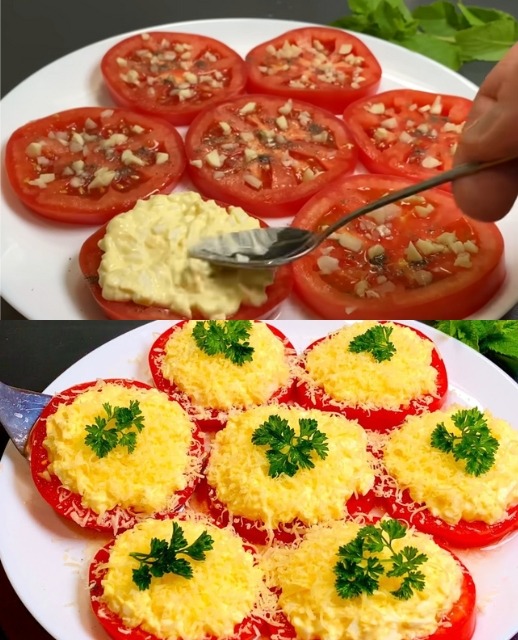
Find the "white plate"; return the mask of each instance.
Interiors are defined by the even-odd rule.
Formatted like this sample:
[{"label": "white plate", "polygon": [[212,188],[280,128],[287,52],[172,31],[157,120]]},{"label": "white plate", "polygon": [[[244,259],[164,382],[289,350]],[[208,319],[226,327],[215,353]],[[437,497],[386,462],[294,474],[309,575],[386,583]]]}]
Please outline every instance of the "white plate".
[{"label": "white plate", "polygon": [[[41,498],[33,485],[27,463],[10,442],[0,464],[0,513],[3,517],[0,532],[0,558],[12,585],[28,609],[46,630],[58,640],[107,640],[107,636],[90,613],[86,573],[87,566],[96,549],[103,543],[97,534],[85,534],[58,516]],[[477,629],[473,640],[509,640],[518,629],[518,610],[515,603],[518,590],[518,535],[489,550],[458,553],[472,573],[477,587],[479,608]],[[518,388],[515,382],[497,367],[464,344],[419,323],[408,322],[418,327],[433,339],[446,362],[450,383],[448,403],[476,404],[511,422],[518,430],[518,416],[509,399],[517,395]],[[75,384],[100,377],[126,377],[151,382],[147,361],[147,353],[157,335],[170,326],[168,322],[160,321],[142,326],[117,338],[93,351],[71,367],[48,386],[47,393],[55,393]],[[340,321],[323,321],[313,322],[296,320],[271,322],[288,335],[299,352],[315,339],[345,324]]]},{"label": "white plate", "polygon": [[[12,192],[2,167],[2,191],[1,195],[2,227],[1,267],[3,272],[2,294],[9,303],[29,319],[99,319],[103,317],[82,279],[77,260],[79,250],[83,242],[96,228],[89,226],[73,226],[47,221],[26,209]],[[103,85],[99,64],[104,53],[125,36],[120,35],[83,48],[56,61],[31,76],[7,95],[2,102],[2,149],[13,130],[30,120],[72,107],[114,104]],[[429,59],[387,42],[368,36],[361,37],[381,61],[384,69],[380,91],[398,88],[411,88],[455,94],[471,98],[475,95],[476,86],[465,78]],[[224,19],[176,23],[155,28],[202,34],[221,40],[243,56],[254,46],[287,30],[306,25],[300,22],[263,19]],[[501,318],[518,300],[518,205],[513,215],[508,215],[499,225],[506,240],[506,255],[508,278],[494,299],[472,317],[490,319]],[[292,298],[282,305],[279,317],[288,319],[312,317]],[[185,178],[177,189],[192,188]],[[278,219],[270,222],[276,225],[287,223],[291,219]]]}]

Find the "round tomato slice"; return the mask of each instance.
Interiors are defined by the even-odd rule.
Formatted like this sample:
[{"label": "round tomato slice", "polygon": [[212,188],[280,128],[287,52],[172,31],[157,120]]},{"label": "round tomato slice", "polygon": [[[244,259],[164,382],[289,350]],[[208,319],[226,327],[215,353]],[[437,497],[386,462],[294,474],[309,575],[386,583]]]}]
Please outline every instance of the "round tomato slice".
[{"label": "round tomato slice", "polygon": [[[158,337],[151,347],[148,358],[153,381],[158,389],[167,393],[171,399],[177,401],[190,415],[197,415],[197,410],[188,395],[184,392],[172,381],[168,379],[163,375],[161,363],[165,354],[165,347],[172,334],[185,325],[186,321],[180,321]],[[213,430],[222,428],[226,423],[226,414],[222,410],[206,407],[209,417],[201,418],[197,417],[196,422],[203,430]],[[288,386],[276,390],[268,401],[275,401],[279,403],[287,403],[291,401],[294,393],[294,383],[292,379]],[[294,346],[284,334],[274,326],[267,324],[267,326],[274,335],[283,342],[287,356],[297,353]]]},{"label": "round tomato slice", "polygon": [[[295,291],[308,306],[322,317],[334,319],[377,319],[388,317],[395,319],[450,319],[465,318],[479,309],[493,297],[505,278],[504,247],[502,235],[495,224],[476,221],[463,215],[450,195],[436,188],[422,194],[379,209],[350,223],[329,238],[316,250],[294,263]],[[339,179],[311,199],[300,211],[292,222],[292,226],[315,231],[320,231],[347,214],[389,192],[409,186],[410,182],[404,178],[364,174]]]},{"label": "round tomato slice", "polygon": [[314,26],[291,30],[252,49],[246,56],[248,75],[247,89],[251,92],[263,93],[302,100],[339,114],[350,103],[374,91],[380,82],[382,70],[375,56],[363,42],[351,34],[338,29]]},{"label": "round tomato slice", "polygon": [[[99,284],[98,272],[103,254],[97,243],[106,235],[106,224],[87,238],[81,248],[79,255],[79,266],[94,299],[106,316],[111,319],[120,320],[180,320],[185,317],[170,309],[154,306],[146,306],[130,301],[121,302],[105,299],[102,294],[102,290]],[[244,319],[267,318],[274,316],[280,306],[290,293],[293,286],[293,273],[291,265],[285,265],[275,271],[273,283],[266,288],[267,298],[263,304],[256,306],[249,304],[242,304],[236,313],[227,319]],[[204,319],[200,312],[194,311],[191,319]]]},{"label": "round tomato slice", "polygon": [[[97,552],[90,565],[89,572],[89,586],[91,607],[99,622],[112,640],[160,640],[157,636],[145,631],[140,627],[130,628],[125,626],[121,618],[108,607],[103,600],[104,589],[102,583],[108,571],[107,565],[114,540],[111,540]],[[251,615],[236,626],[232,635],[223,640],[254,640],[258,638],[271,638],[270,632],[274,629],[264,620]],[[220,640],[211,636],[207,636],[203,640]]]},{"label": "round tomato slice", "polygon": [[[107,511],[101,521],[98,513],[83,505],[82,496],[67,489],[56,475],[50,475],[47,469],[50,462],[44,443],[47,433],[47,419],[57,411],[60,406],[70,404],[85,391],[98,384],[97,380],[76,385],[63,391],[52,398],[41,414],[31,431],[29,443],[31,474],[37,489],[46,502],[52,506],[58,514],[85,528],[112,534],[132,528],[143,516],[131,510],[118,507]],[[175,508],[153,515],[158,518],[168,518],[178,512],[191,496],[199,479],[193,474],[187,486],[174,494],[175,498]],[[190,456],[197,458],[201,469],[205,455],[205,445],[203,437],[196,426],[189,452]],[[105,382],[122,385],[127,388],[153,389],[150,385],[137,381],[121,379],[106,379]]]},{"label": "round tomato slice", "polygon": [[[297,520],[284,524],[280,527],[270,532],[266,530],[263,522],[250,520],[244,517],[230,514],[224,503],[217,498],[215,490],[204,478],[197,486],[190,504],[207,513],[216,525],[223,528],[231,524],[237,533],[245,540],[254,545],[265,545],[271,542],[272,538],[278,542],[288,544],[294,541],[306,527],[303,522]],[[368,515],[377,502],[374,492],[370,491],[364,495],[352,496],[345,504],[347,512],[352,517],[359,515]]]},{"label": "round tomato slice", "polygon": [[185,167],[185,156],[182,139],[174,127],[163,121],[122,109],[87,107],[60,112],[28,123],[13,133],[6,146],[6,171],[13,190],[26,206],[45,217],[63,222],[82,224],[97,224],[106,222],[115,215],[132,208],[137,201],[154,193],[170,192],[178,182]]},{"label": "round tomato slice", "polygon": [[102,59],[101,68],[104,79],[113,98],[119,104],[152,115],[160,116],[175,125],[188,125],[198,112],[220,100],[243,92],[246,82],[246,68],[243,59],[234,51],[223,43],[209,37],[184,33],[162,32],[150,32],[129,37],[112,47]]},{"label": "round tomato slice", "polygon": [[[295,387],[297,401],[302,407],[334,412],[339,411],[348,419],[358,421],[360,425],[366,429],[381,432],[385,432],[400,424],[410,415],[416,415],[427,411],[431,412],[439,409],[445,401],[448,388],[448,379],[445,363],[434,345],[430,364],[437,371],[436,380],[436,393],[424,395],[414,399],[407,405],[395,410],[386,409],[382,407],[378,409],[366,409],[356,406],[337,405],[337,402],[320,387],[315,387],[303,380],[297,380]],[[327,338],[323,337],[310,344],[302,355],[300,363],[305,367],[305,357],[313,348]],[[432,342],[424,333],[412,327],[408,327],[423,339]]]},{"label": "round tomato slice", "polygon": [[193,182],[202,194],[242,207],[250,214],[262,217],[286,216],[295,214],[305,201],[339,175],[353,172],[357,159],[355,146],[343,122],[332,114],[309,104],[276,96],[244,95],[228,100],[200,113],[190,126],[186,138],[189,173]]},{"label": "round tomato slice", "polygon": [[[421,637],[415,640],[471,640],[475,630],[476,622],[476,588],[472,577],[468,570],[459,559],[449,550],[447,550],[456,560],[462,570],[463,578],[460,597],[453,605],[449,613],[442,618],[436,631],[425,638]],[[295,640],[297,636],[294,628],[284,614],[283,627],[282,640]]]},{"label": "round tomato slice", "polygon": [[[418,180],[424,180],[452,167],[453,156],[462,130],[473,102],[465,98],[404,89],[390,91],[357,101],[346,109],[343,116],[359,147],[360,159],[370,172],[404,176]],[[451,190],[451,184],[447,183],[442,189]]]},{"label": "round tomato slice", "polygon": [[425,505],[416,504],[412,499],[408,490],[400,491],[395,488],[384,485],[381,498],[382,502],[392,517],[404,520],[423,532],[428,533],[458,548],[484,547],[496,543],[513,532],[518,531],[518,505],[509,508],[505,518],[498,522],[491,525],[481,521],[470,521],[461,520],[454,526],[435,516],[428,509],[422,509]]}]

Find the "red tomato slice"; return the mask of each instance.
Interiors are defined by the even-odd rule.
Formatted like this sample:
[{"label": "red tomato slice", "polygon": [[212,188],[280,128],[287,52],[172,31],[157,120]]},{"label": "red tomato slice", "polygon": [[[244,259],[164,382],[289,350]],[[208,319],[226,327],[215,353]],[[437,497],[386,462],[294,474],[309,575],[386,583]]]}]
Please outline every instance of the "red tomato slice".
[{"label": "red tomato slice", "polygon": [[170,192],[178,182],[185,167],[183,140],[174,127],[163,121],[122,109],[87,107],[60,112],[28,123],[14,132],[6,145],[6,170],[13,190],[26,206],[47,218],[78,224],[98,224],[106,222],[118,213],[131,209],[137,201],[154,193]]},{"label": "red tomato slice", "polygon": [[470,522],[463,520],[454,525],[448,523],[438,517],[432,515],[430,511],[426,510],[414,512],[424,505],[417,505],[412,499],[408,490],[399,493],[395,488],[383,486],[382,502],[392,517],[397,518],[409,523],[417,529],[429,533],[458,548],[483,547],[497,542],[513,532],[518,531],[518,504],[508,509],[505,519],[491,525],[481,521],[474,521]]},{"label": "red tomato slice", "polygon": [[201,112],[190,126],[186,138],[189,173],[194,184],[204,195],[242,207],[253,216],[268,217],[293,215],[305,201],[339,175],[352,172],[357,162],[356,150],[344,123],[332,114],[304,102],[294,101],[288,102],[285,97],[258,95],[245,95],[233,98]]},{"label": "red tomato slice", "polygon": [[[316,250],[294,263],[295,291],[308,306],[324,318],[345,319],[377,319],[387,317],[395,319],[449,319],[464,318],[476,311],[491,299],[505,279],[504,248],[502,235],[494,223],[484,223],[465,217],[456,206],[452,197],[440,190],[432,189],[422,194],[376,211],[352,222],[328,239]],[[300,211],[292,222],[292,226],[315,231],[321,230],[345,215],[389,192],[409,186],[410,182],[403,178],[365,174],[339,179],[311,199]]]},{"label": "red tomato slice", "polygon": [[176,125],[187,125],[202,108],[211,106],[218,101],[243,92],[246,82],[246,68],[243,59],[233,50],[221,42],[205,36],[183,33],[161,32],[150,32],[129,37],[112,47],[103,57],[101,68],[105,81],[114,100],[119,104],[147,114],[159,116]]},{"label": "red tomato slice", "polygon": [[[90,565],[89,572],[89,586],[91,607],[98,620],[112,640],[160,640],[156,635],[144,631],[141,627],[131,628],[126,627],[119,616],[112,611],[102,600],[104,591],[102,583],[108,571],[107,564],[114,541],[113,539],[97,552]],[[273,628],[265,620],[249,616],[236,626],[232,635],[223,640],[256,640],[267,639],[271,637],[270,632]],[[202,640],[219,640],[210,635]],[[258,638],[257,632],[261,634]]]},{"label": "red tomato slice", "polygon": [[[71,520],[85,528],[113,534],[130,528],[143,518],[138,513],[118,507],[108,511],[102,522],[98,522],[98,514],[82,504],[82,496],[67,489],[56,475],[51,475],[49,480],[45,479],[49,463],[48,452],[44,445],[47,419],[56,412],[59,406],[71,404],[75,398],[88,389],[96,385],[98,381],[94,381],[76,385],[63,391],[52,398],[41,414],[31,431],[29,444],[31,473],[36,487],[41,495],[55,510],[58,514]],[[158,518],[170,517],[179,511],[191,496],[199,479],[194,477],[183,490],[175,492],[176,501],[174,509],[153,516]],[[196,425],[189,454],[199,459],[201,469],[205,455],[205,446],[203,437]],[[153,389],[150,385],[137,381],[121,379],[106,379],[105,382],[120,384],[127,388]]]},{"label": "red tomato slice", "polygon": [[[390,91],[357,101],[346,109],[343,116],[359,146],[360,160],[370,172],[404,176],[418,180],[423,180],[452,167],[452,161],[462,129],[472,105],[472,101],[461,97],[405,89]],[[442,189],[451,190],[451,184],[447,183]]]},{"label": "red tomato slice", "polygon": [[[447,615],[443,617],[437,630],[431,635],[424,638],[421,637],[415,640],[470,640],[474,634],[476,622],[476,588],[472,577],[468,570],[463,564],[451,551],[447,550],[456,559],[462,570],[463,576],[463,580],[460,597]],[[297,636],[294,628],[289,622],[284,615],[284,626],[281,640],[295,640]]]},{"label": "red tomato slice", "polygon": [[[223,502],[218,499],[214,488],[208,484],[205,477],[198,485],[189,505],[195,504],[197,509],[207,513],[218,527],[224,528],[231,522],[234,529],[243,539],[254,545],[266,545],[273,539],[279,542],[288,544],[296,540],[297,536],[305,526],[301,521],[297,520],[285,524],[269,533],[264,527],[264,523],[260,521],[253,521],[241,516],[231,515]],[[350,516],[367,515],[375,505],[377,500],[374,493],[370,490],[366,495],[353,496],[345,503],[347,512]]]},{"label": "red tomato slice", "polygon": [[[167,393],[171,399],[176,401],[190,414],[195,415],[197,411],[188,395],[184,392],[172,381],[164,377],[162,372],[161,363],[165,353],[165,347],[172,334],[183,326],[186,321],[180,321],[158,337],[151,347],[148,358],[153,381],[158,389]],[[216,430],[222,428],[226,423],[226,414],[222,410],[206,408],[211,416],[202,419],[196,418],[197,423],[203,430]],[[294,380],[288,386],[278,389],[268,401],[275,401],[279,403],[291,402],[294,391]],[[286,336],[274,326],[267,324],[267,326],[274,335],[285,344],[286,355],[292,355],[296,353],[295,348]]]},{"label": "red tomato slice", "polygon": [[382,70],[373,53],[363,42],[349,33],[337,29],[325,27],[304,27],[289,31],[252,49],[246,56],[248,75],[247,89],[251,92],[263,93],[302,100],[336,113],[341,113],[345,106],[375,90],[381,78]]},{"label": "red tomato slice", "polygon": [[[300,380],[296,382],[295,389],[298,404],[306,408],[315,408],[323,411],[338,412],[344,415],[347,419],[356,420],[366,429],[381,432],[385,432],[396,426],[400,425],[409,415],[416,415],[427,411],[431,412],[439,409],[445,401],[448,388],[448,379],[445,364],[435,346],[432,351],[431,366],[437,371],[436,384],[437,388],[436,395],[427,394],[418,398],[413,399],[409,404],[396,410],[391,410],[383,408],[367,410],[357,406],[342,406],[338,409],[335,401],[321,388],[312,388],[307,382]],[[317,340],[307,347],[301,358],[301,364],[305,367],[305,357],[315,346],[327,338],[323,337]],[[427,336],[420,331],[412,327],[408,327],[423,339],[432,342]]]}]

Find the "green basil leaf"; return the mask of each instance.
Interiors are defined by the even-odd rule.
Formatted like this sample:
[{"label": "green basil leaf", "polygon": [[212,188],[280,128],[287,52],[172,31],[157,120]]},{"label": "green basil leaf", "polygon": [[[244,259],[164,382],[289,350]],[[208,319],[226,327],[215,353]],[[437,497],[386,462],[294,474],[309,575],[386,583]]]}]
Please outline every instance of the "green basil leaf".
[{"label": "green basil leaf", "polygon": [[454,5],[447,1],[440,0],[429,5],[418,7],[413,11],[412,15],[419,23],[420,28],[427,33],[443,37],[452,37],[461,27],[461,23],[457,12]]},{"label": "green basil leaf", "polygon": [[471,27],[458,32],[455,38],[460,48],[463,61],[468,61],[479,60],[493,62],[497,62],[502,58],[512,45],[516,43],[518,36],[518,24],[514,21],[506,19],[502,19],[484,25]]},{"label": "green basil leaf", "polygon": [[411,37],[403,39],[400,44],[411,50],[422,54],[433,59],[454,70],[458,70],[462,64],[462,60],[459,46],[454,43],[448,42],[438,38],[430,34],[420,33]]}]

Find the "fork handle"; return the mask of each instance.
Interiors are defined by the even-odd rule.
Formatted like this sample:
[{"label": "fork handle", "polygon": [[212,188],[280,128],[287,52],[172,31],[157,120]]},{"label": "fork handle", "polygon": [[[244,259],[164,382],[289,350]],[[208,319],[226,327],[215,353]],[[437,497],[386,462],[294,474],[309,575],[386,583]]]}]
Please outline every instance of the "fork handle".
[{"label": "fork handle", "polygon": [[340,228],[355,219],[382,207],[387,205],[417,194],[421,192],[468,175],[474,174],[488,168],[509,162],[518,159],[518,155],[495,160],[482,162],[470,162],[461,164],[447,171],[441,173],[428,179],[390,193],[378,199],[363,206],[332,224],[320,234],[320,241],[326,238]]}]

